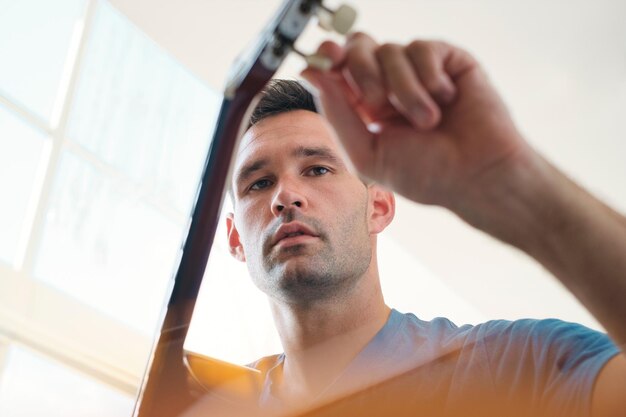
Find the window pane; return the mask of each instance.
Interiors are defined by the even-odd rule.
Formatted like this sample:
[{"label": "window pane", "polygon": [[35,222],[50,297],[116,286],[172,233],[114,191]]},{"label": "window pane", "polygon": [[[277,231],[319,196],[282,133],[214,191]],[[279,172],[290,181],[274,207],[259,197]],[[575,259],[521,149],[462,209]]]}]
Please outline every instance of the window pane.
[{"label": "window pane", "polygon": [[225,243],[226,230],[222,216],[200,291],[187,337],[185,341],[185,349],[196,352],[221,360],[242,365],[251,363],[262,357],[282,351],[278,335],[273,325],[267,297],[251,282],[246,265],[236,260],[228,253]]},{"label": "window pane", "polygon": [[0,378],[0,417],[29,417],[33,416],[62,417],[126,417],[132,414],[134,398],[59,363],[25,349],[12,345],[9,350]]},{"label": "window pane", "polygon": [[0,206],[0,260],[9,263],[14,263],[27,214],[31,204],[31,197],[40,190],[34,190],[38,178],[42,173],[48,153],[48,141],[45,134],[31,127],[13,113],[0,106],[0,194],[2,203]]},{"label": "window pane", "polygon": [[43,119],[50,120],[56,101],[64,92],[60,91],[72,38],[79,27],[78,23],[85,9],[85,0],[0,0],[0,84],[0,93],[20,102]]},{"label": "window pane", "polygon": [[151,334],[159,317],[182,237],[182,226],[177,225],[143,200],[136,189],[122,181],[109,179],[69,152],[62,156],[59,170],[53,186],[50,204],[47,212],[42,241],[35,268],[35,274],[38,279],[66,292],[84,302],[147,334]]},{"label": "window pane", "polygon": [[69,137],[133,179],[140,182],[181,211],[187,214],[196,189],[200,170],[204,161],[219,103],[219,97],[189,73],[109,5],[103,2],[97,11],[70,118]]}]

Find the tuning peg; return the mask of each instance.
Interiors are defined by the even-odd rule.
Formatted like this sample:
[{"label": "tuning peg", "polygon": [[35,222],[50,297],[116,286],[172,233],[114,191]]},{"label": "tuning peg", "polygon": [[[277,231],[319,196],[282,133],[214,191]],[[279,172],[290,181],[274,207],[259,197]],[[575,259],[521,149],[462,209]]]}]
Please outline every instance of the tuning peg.
[{"label": "tuning peg", "polygon": [[321,71],[328,71],[332,68],[333,64],[331,59],[325,56],[315,53],[317,54],[312,54],[305,57],[305,60],[310,67],[315,68]]},{"label": "tuning peg", "polygon": [[319,26],[326,30],[331,31],[333,30],[341,34],[347,34],[351,29],[355,22],[357,15],[356,10],[350,6],[346,5],[341,5],[337,10],[332,10],[326,7],[322,4],[320,4],[320,8],[318,14]]},{"label": "tuning peg", "polygon": [[294,47],[292,47],[292,51],[304,58],[308,66],[317,69],[321,71],[329,71],[332,67],[333,63],[331,59],[323,55],[318,53],[307,55],[302,52]]}]

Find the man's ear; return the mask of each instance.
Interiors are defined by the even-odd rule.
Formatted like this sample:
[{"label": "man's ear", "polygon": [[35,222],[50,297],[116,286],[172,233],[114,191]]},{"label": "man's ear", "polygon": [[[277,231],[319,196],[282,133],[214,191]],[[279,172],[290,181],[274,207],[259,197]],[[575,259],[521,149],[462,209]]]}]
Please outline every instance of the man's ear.
[{"label": "man's ear", "polygon": [[241,243],[239,234],[235,225],[233,213],[228,213],[226,218],[226,222],[228,239],[229,251],[233,257],[242,262],[246,261],[245,255],[242,243]]},{"label": "man's ear", "polygon": [[395,198],[392,192],[377,184],[368,184],[369,201],[368,226],[371,234],[377,234],[381,232],[390,224],[394,217],[395,213]]}]

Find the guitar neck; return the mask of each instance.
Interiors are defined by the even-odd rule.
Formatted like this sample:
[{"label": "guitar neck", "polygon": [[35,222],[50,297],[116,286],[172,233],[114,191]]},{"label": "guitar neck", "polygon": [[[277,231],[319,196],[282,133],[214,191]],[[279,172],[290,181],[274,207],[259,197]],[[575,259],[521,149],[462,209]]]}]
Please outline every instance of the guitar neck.
[{"label": "guitar neck", "polygon": [[257,43],[235,63],[231,76],[227,85],[211,145],[207,157],[187,235],[159,336],[154,346],[134,414],[137,417],[175,417],[195,402],[194,387],[184,361],[184,344],[216,231],[231,163],[242,129],[242,122],[247,121],[246,115],[256,96],[272,77],[315,12],[321,4],[321,0],[286,0],[259,37]]},{"label": "guitar neck", "polygon": [[184,344],[218,224],[220,211],[224,195],[229,166],[237,141],[238,132],[244,115],[253,98],[247,95],[238,95],[234,100],[224,99],[219,115],[214,137],[206,162],[196,202],[170,298],[168,302],[160,334],[153,351],[152,360],[144,379],[144,387],[136,407],[134,415],[138,417],[172,417],[177,415],[193,402],[187,369],[184,364]]}]

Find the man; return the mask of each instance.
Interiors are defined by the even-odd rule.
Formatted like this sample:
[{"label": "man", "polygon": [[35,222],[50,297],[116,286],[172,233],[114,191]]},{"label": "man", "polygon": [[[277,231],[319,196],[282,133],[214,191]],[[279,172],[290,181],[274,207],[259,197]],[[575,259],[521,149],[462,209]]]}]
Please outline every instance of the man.
[{"label": "man", "polygon": [[[324,117],[315,113],[314,101],[291,83],[280,82],[267,89],[238,150],[233,179],[234,211],[226,220],[231,254],[247,264],[254,283],[267,294],[285,354],[260,360],[256,365],[266,379],[260,401],[267,407],[313,408],[317,414],[332,414],[333,409],[356,414],[416,414],[485,415],[489,414],[609,416],[626,416],[626,359],[617,346],[626,345],[626,219],[579,188],[532,149],[517,130],[500,99],[475,60],[464,51],[441,42],[413,42],[407,45],[380,45],[363,33],[351,35],[344,47],[327,41],[318,51],[334,61],[333,71],[304,70],[303,76],[316,89]],[[493,322],[459,328],[446,320],[424,322],[386,307],[380,288],[376,257],[376,237],[394,218],[394,197],[383,185],[416,202],[444,206],[475,227],[526,252],[554,274],[606,328],[614,343],[607,337],[579,326],[558,321]]]}]

